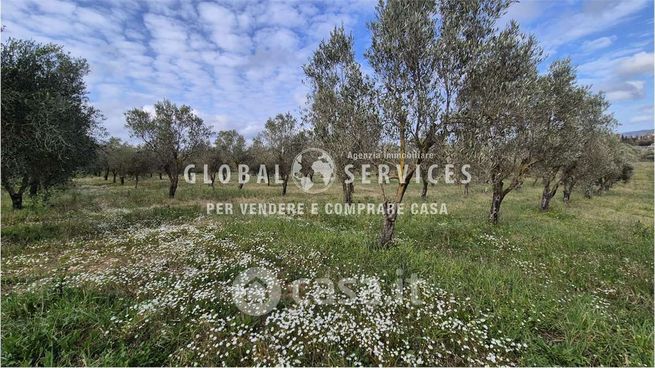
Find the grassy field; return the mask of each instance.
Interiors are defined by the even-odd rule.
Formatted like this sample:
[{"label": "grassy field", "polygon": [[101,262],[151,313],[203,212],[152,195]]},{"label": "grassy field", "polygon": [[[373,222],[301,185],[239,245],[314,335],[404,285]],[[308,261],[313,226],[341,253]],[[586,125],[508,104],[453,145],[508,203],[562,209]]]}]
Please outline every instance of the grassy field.
[{"label": "grassy field", "polygon": [[[387,250],[375,247],[382,216],[301,215],[291,216],[206,215],[205,202],[340,201],[338,189],[310,197],[291,185],[286,199],[279,197],[279,187],[250,184],[240,190],[235,186],[180,185],[176,200],[167,199],[167,180],[146,179],[135,188],[130,180],[123,186],[95,178],[77,179],[72,189],[55,194],[47,205],[28,202],[26,210],[12,211],[6,193],[2,198],[2,365],[273,365],[479,365],[490,364],[549,365],[653,365],[653,163],[637,163],[633,180],[589,201],[575,192],[568,207],[562,205],[560,192],[547,213],[537,210],[541,188],[529,182],[505,199],[498,227],[486,222],[490,193],[475,185],[467,198],[459,186],[430,186],[427,201],[447,204],[448,215],[403,215],[397,224],[395,245]],[[281,280],[322,277],[378,280],[380,285],[391,285],[399,268],[405,276],[415,273],[427,282],[421,287],[424,304],[417,306],[406,302],[368,307],[353,305],[298,305],[285,296],[274,312],[257,318],[241,314],[232,303],[230,286],[237,273],[253,265],[271,268]],[[379,201],[377,187],[355,187],[357,202]],[[420,202],[418,185],[412,183],[406,202]],[[363,294],[375,287],[374,283],[359,286]]]}]

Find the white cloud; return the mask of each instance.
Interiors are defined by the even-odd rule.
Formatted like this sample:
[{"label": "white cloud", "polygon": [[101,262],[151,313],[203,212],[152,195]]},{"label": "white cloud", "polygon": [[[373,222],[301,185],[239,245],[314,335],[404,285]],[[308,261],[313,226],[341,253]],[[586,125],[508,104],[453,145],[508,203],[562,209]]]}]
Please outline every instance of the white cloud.
[{"label": "white cloud", "polygon": [[211,33],[212,41],[219,47],[225,51],[230,52],[242,53],[248,51],[251,45],[251,41],[249,37],[239,32],[237,18],[233,11],[223,6],[212,3],[199,3],[198,10],[201,20],[203,20],[206,26],[205,28]]},{"label": "white cloud", "polygon": [[[581,84],[591,84],[595,90],[606,92],[608,99],[612,101],[616,101],[633,100],[643,98],[646,94],[646,82],[637,78],[652,73],[653,65],[653,54],[640,51],[635,53],[632,49],[632,53],[625,57],[625,51],[620,51],[612,54],[608,54],[593,61],[580,65],[578,70],[582,78],[580,80]],[[626,78],[634,78],[627,81]]]},{"label": "white cloud", "polygon": [[636,75],[653,73],[654,63],[654,55],[651,51],[650,53],[644,52],[639,52],[629,57],[619,60],[617,68],[619,74],[623,76],[631,76]]},{"label": "white cloud", "polygon": [[617,82],[609,84],[605,86],[601,86],[606,93],[607,98],[611,101],[617,101],[637,99],[644,96],[645,88],[645,81],[636,81],[632,80],[634,81]]},{"label": "white cloud", "polygon": [[553,21],[547,21],[540,25],[536,32],[540,39],[543,43],[546,50],[556,49],[563,44],[591,35],[616,25],[626,20],[648,6],[651,1],[645,0],[630,0],[608,1],[597,0],[586,2],[584,7],[580,10],[562,9],[552,16]]},{"label": "white cloud", "polygon": [[73,13],[76,9],[76,5],[66,1],[52,0],[50,1],[45,1],[39,2],[38,6],[42,11],[46,13],[67,14]]},{"label": "white cloud", "polygon": [[615,36],[610,36],[612,37],[601,37],[593,40],[587,41],[585,41],[582,45],[583,50],[587,51],[587,52],[601,49],[610,46],[616,38]]},{"label": "white cloud", "polygon": [[[268,117],[280,112],[297,113],[304,100],[308,89],[301,82],[304,76],[301,68],[319,43],[336,26],[343,24],[347,30],[354,30],[358,54],[370,40],[364,24],[373,14],[377,0],[354,2],[210,2],[195,3],[181,0],[101,2],[93,4],[81,1],[63,0],[52,1],[10,0],[2,3],[2,24],[8,26],[2,37],[32,38],[40,42],[54,42],[62,45],[75,56],[87,58],[92,71],[86,79],[92,103],[104,113],[109,134],[128,139],[123,113],[132,107],[151,106],[166,96],[177,103],[191,105],[215,129],[235,129],[252,138],[262,127]],[[510,15],[533,26],[544,25],[545,32],[537,32],[541,39],[555,46],[572,39],[591,38],[586,46],[600,51],[613,37],[592,37],[592,33],[627,19],[644,6],[644,2],[618,2],[553,16],[554,21],[543,20],[544,12],[556,10],[560,5],[526,1],[512,6]],[[641,79],[649,60],[639,53],[650,49],[634,43],[618,51],[606,52],[580,68],[581,75],[617,102],[646,96],[648,86]],[[371,71],[365,63],[362,70]],[[553,36],[551,42],[544,37]]]}]

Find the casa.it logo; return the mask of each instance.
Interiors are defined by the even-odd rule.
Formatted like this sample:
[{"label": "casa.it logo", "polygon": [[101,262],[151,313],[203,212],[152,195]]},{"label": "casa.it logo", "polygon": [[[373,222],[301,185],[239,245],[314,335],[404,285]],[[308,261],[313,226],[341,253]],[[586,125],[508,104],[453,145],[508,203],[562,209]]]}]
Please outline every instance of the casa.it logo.
[{"label": "casa.it logo", "polygon": [[295,183],[303,192],[313,194],[324,192],[330,187],[335,180],[335,163],[331,156],[324,150],[317,148],[307,148],[300,153],[294,158],[291,170],[291,175]]},{"label": "casa.it logo", "polygon": [[253,316],[260,316],[268,313],[276,307],[281,297],[281,287],[279,282],[273,272],[264,268],[257,267],[250,268],[239,274],[233,283],[233,299],[236,306],[239,310],[245,314]]}]

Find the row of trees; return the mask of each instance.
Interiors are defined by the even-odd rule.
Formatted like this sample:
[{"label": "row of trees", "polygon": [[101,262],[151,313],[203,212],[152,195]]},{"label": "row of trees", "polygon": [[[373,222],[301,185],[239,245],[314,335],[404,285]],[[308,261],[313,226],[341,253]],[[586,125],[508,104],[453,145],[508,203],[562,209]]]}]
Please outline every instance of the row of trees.
[{"label": "row of trees", "polygon": [[[372,81],[362,76],[353,55],[353,39],[340,28],[334,30],[329,40],[321,44],[305,70],[311,86],[309,120],[318,141],[338,152],[347,152],[361,148],[347,138],[354,137],[357,142],[361,134],[374,140],[379,137],[402,153],[396,163],[406,177],[413,176],[430,152],[435,154],[438,161],[471,165],[477,179],[492,186],[489,220],[498,223],[502,201],[530,175],[543,180],[543,191],[540,206],[545,211],[559,187],[563,186],[564,198],[567,203],[575,186],[582,185],[588,196],[594,187],[606,189],[618,180],[628,180],[631,169],[622,156],[617,138],[610,133],[616,121],[607,111],[608,105],[602,94],[593,94],[588,87],[577,85],[574,67],[569,60],[556,60],[545,75],[538,75],[537,66],[542,60],[542,51],[534,37],[522,33],[515,21],[499,31],[495,24],[511,2],[503,0],[466,0],[414,1],[389,0],[378,3],[376,19],[370,24],[372,42],[366,56],[374,72]],[[402,201],[411,180],[399,181],[394,193],[386,193],[381,185],[386,211],[380,242],[387,245],[393,238],[398,205]],[[411,160],[402,158],[409,151],[419,152],[419,158]],[[427,183],[424,178],[422,195],[427,192]],[[344,190],[346,202],[350,195]]]},{"label": "row of trees", "polygon": [[[267,176],[267,183],[271,183],[271,176],[277,172],[282,181],[282,195],[285,195],[293,158],[307,143],[305,133],[297,129],[297,120],[290,114],[280,114],[268,120],[264,131],[260,134],[248,145],[245,138],[235,130],[218,131],[214,142],[210,143],[212,135],[201,119],[193,114],[189,106],[178,107],[169,101],[165,100],[155,104],[155,112],[153,116],[140,109],[134,109],[126,113],[128,124],[134,135],[141,136],[144,143],[137,147],[113,137],[98,145],[95,162],[86,170],[108,180],[111,174],[113,183],[117,183],[117,177],[123,186],[126,177],[134,178],[136,187],[141,176],[158,174],[160,179],[166,174],[170,182],[169,197],[174,197],[177,190],[179,176],[187,165],[194,164],[196,170],[203,170],[206,164],[211,187],[214,189],[222,165],[227,165],[233,173],[242,165],[246,165],[251,170],[257,170],[264,164]],[[187,111],[187,113],[167,113],[167,111]]]},{"label": "row of trees", "polygon": [[498,222],[502,201],[530,175],[544,183],[539,206],[545,211],[561,186],[566,203],[577,186],[588,196],[630,176],[631,168],[626,162],[617,137],[610,132],[615,124],[604,97],[577,83],[575,69],[567,59],[555,61],[544,75],[537,71],[543,53],[534,37],[524,34],[513,21],[500,31],[495,24],[510,5],[508,0],[388,0],[378,3],[376,17],[369,25],[373,39],[365,54],[374,74],[366,76],[354,55],[354,40],[339,26],[320,45],[303,69],[310,90],[302,118],[307,129],[303,129],[289,112],[270,118],[250,146],[236,131],[220,131],[212,145],[210,128],[188,107],[165,100],[155,104],[154,114],[137,108],[125,112],[126,126],[141,146],[133,147],[114,139],[96,145],[92,134],[99,113],[88,105],[82,77],[89,71],[85,61],[71,58],[56,46],[11,40],[2,49],[3,89],[2,184],[11,196],[15,208],[20,208],[22,194],[32,182],[37,188],[64,182],[96,152],[96,169],[124,180],[127,175],[137,178],[144,173],[165,173],[170,182],[169,197],[175,196],[181,171],[189,163],[209,164],[212,187],[222,163],[236,168],[243,162],[254,168],[264,163],[269,175],[277,166],[282,182],[282,195],[286,194],[293,159],[306,145],[323,147],[333,155],[345,202],[351,203],[355,184],[344,175],[345,166],[358,163],[348,153],[394,151],[398,160],[380,162],[399,168],[393,190],[380,184],[385,211],[380,241],[384,246],[393,240],[399,207],[415,174],[423,180],[422,197],[427,195],[428,183],[421,165],[440,164],[470,165],[475,180],[491,186],[489,221]]}]

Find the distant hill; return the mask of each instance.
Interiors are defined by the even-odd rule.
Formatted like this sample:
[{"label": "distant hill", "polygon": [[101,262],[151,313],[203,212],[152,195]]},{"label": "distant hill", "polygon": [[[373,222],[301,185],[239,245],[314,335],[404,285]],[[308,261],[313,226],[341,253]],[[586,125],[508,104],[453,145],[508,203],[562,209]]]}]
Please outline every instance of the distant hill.
[{"label": "distant hill", "polygon": [[646,135],[651,135],[655,132],[654,131],[653,129],[647,129],[645,130],[633,131],[619,133],[623,136],[626,137],[638,137]]}]

